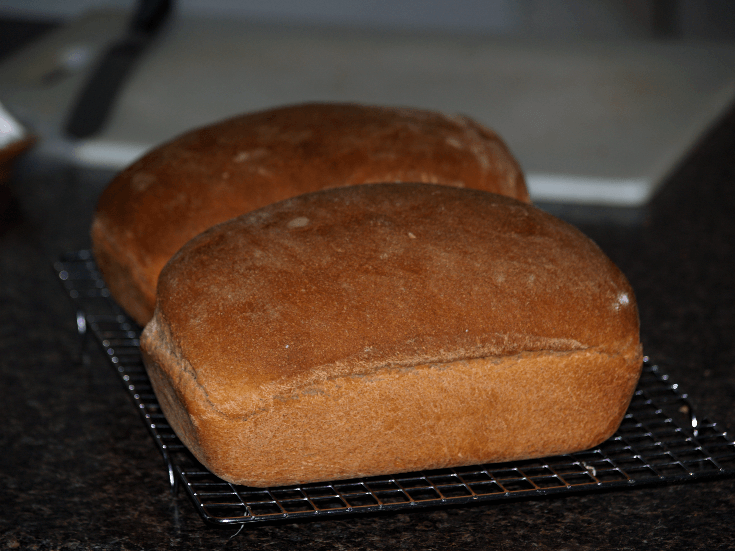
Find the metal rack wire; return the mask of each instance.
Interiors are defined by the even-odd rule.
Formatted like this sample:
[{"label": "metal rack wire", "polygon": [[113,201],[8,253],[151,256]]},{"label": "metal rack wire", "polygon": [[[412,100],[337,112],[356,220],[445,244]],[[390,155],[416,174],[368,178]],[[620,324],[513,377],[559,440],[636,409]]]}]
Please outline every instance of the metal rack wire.
[{"label": "metal rack wire", "polygon": [[624,420],[614,436],[594,449],[568,455],[509,463],[491,464],[295,486],[262,489],[233,485],[214,476],[191,455],[169,426],[152,391],[139,351],[140,329],[111,299],[89,251],[79,251],[64,256],[53,267],[77,308],[77,327],[84,338],[93,337],[102,347],[112,367],[116,370],[163,456],[173,492],[184,488],[201,516],[210,523],[229,525],[400,510],[603,490],[728,477],[735,475],[735,443],[711,421],[697,418],[685,394],[655,366],[646,361],[640,382]]}]

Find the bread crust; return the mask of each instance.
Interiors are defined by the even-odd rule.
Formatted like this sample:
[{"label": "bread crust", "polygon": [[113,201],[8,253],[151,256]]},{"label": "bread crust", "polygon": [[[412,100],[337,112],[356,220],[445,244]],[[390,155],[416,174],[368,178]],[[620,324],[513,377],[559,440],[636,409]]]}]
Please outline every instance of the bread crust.
[{"label": "bread crust", "polygon": [[157,278],[166,261],[188,240],[215,224],[298,194],[337,186],[384,182],[423,182],[481,189],[530,201],[522,171],[504,143],[495,133],[466,117],[445,115],[423,110],[347,104],[313,104],[289,106],[248,114],[197,129],[159,146],[119,174],[101,194],[91,229],[93,251],[113,297],[143,327],[153,313]]},{"label": "bread crust", "polygon": [[635,297],[626,279],[594,243],[572,227],[527,204],[491,193],[426,184],[376,184],[322,191],[291,198],[211,228],[188,243],[171,260],[161,274],[156,312],[140,339],[144,360],[165,414],[181,439],[212,472],[232,482],[254,486],[270,486],[535,457],[584,450],[608,438],[620,424],[637,382],[642,362]]}]

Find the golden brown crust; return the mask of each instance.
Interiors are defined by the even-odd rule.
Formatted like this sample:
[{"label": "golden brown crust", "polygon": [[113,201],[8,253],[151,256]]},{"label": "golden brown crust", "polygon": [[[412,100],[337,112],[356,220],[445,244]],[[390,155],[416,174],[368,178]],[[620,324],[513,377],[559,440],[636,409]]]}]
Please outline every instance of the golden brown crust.
[{"label": "golden brown crust", "polygon": [[596,245],[572,227],[524,203],[490,193],[434,185],[408,184],[357,186],[302,195],[237,218],[206,231],[183,247],[161,273],[156,314],[142,335],[141,348],[157,394],[174,429],[200,460],[222,478],[250,485],[283,484],[565,453],[593,446],[612,434],[625,411],[640,373],[641,355],[635,299],[625,278]]},{"label": "golden brown crust", "polygon": [[117,176],[100,197],[92,233],[93,249],[114,298],[143,326],[152,316],[157,278],[164,264],[185,242],[207,228],[244,213],[299,194],[337,186],[384,182],[425,182],[481,189],[530,201],[521,169],[497,134],[465,117],[450,117],[428,111],[347,104],[304,104],[248,114],[190,132],[153,150]]}]

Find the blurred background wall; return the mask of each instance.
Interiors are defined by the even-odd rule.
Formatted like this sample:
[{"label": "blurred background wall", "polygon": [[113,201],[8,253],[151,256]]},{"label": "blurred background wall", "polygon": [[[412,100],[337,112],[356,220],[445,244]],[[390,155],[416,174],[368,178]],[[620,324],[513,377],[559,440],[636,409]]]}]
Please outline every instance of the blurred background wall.
[{"label": "blurred background wall", "polygon": [[[641,38],[652,37],[696,39],[735,40],[735,1],[727,0],[398,0],[179,0],[176,8],[182,13],[219,16],[226,15],[270,22],[294,22],[315,24],[415,30],[427,30],[517,36],[557,36],[615,38]],[[0,0],[0,17],[44,19],[58,21],[76,16],[89,9],[104,6],[131,7],[135,4],[130,0]]]}]

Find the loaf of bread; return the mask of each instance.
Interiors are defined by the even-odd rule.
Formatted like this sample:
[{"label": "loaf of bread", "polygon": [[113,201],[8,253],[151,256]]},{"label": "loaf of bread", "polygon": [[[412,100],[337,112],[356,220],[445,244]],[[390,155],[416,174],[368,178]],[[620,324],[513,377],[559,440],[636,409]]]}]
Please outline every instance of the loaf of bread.
[{"label": "loaf of bread", "polygon": [[387,182],[425,182],[481,189],[529,201],[529,197],[519,165],[496,134],[465,117],[449,117],[429,111],[345,104],[303,104],[249,114],[190,132],[153,150],[116,177],[100,197],[92,227],[93,253],[114,299],[142,326],[150,319],[155,303],[156,284],[161,268],[182,245],[207,228],[253,210],[302,193],[346,185]]},{"label": "loaf of bread", "polygon": [[317,191],[282,201],[211,228],[185,245],[164,268],[159,281],[156,311],[140,339],[144,361],[163,411],[179,437],[205,466],[225,480],[252,486],[272,486],[512,460],[572,452],[595,446],[612,435],[623,418],[639,377],[642,361],[636,301],[626,278],[593,242],[569,225],[525,203],[489,192],[426,184],[372,184]]}]

